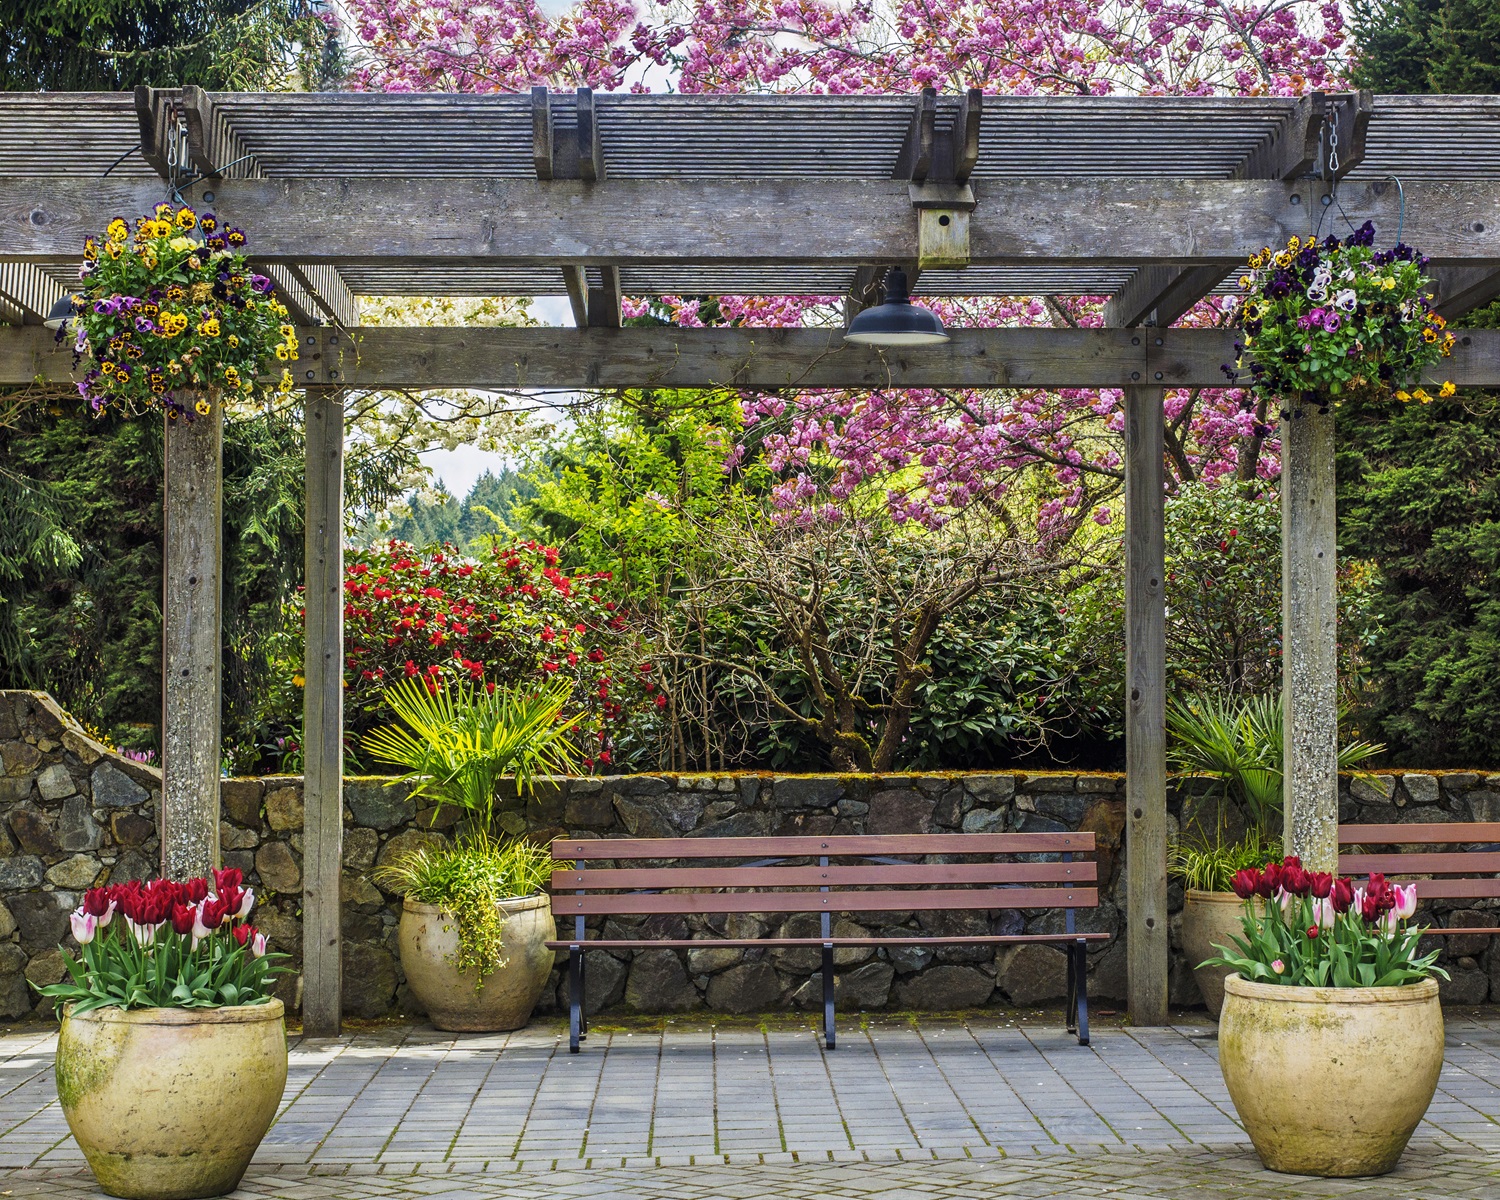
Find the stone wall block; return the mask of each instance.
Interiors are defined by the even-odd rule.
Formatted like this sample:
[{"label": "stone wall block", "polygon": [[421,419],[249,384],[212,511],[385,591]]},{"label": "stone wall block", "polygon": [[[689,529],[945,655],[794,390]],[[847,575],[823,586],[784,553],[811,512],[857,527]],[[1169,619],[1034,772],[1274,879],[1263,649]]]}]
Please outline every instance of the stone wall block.
[{"label": "stone wall block", "polygon": [[914,834],[931,832],[937,799],[914,789],[892,789],[874,792],[868,797],[869,811],[866,821],[867,832],[871,834]]},{"label": "stone wall block", "polygon": [[771,781],[775,806],[782,809],[829,809],[843,799],[844,787],[840,778],[832,776],[777,776]]},{"label": "stone wall block", "polygon": [[94,818],[89,801],[86,797],[75,793],[64,800],[57,826],[57,839],[63,850],[72,851],[96,850],[102,845],[104,837],[103,831]]},{"label": "stone wall block", "polygon": [[265,798],[265,811],[266,821],[274,831],[280,832],[301,831],[304,825],[305,809],[302,786],[298,784],[278,787],[267,792]]},{"label": "stone wall block", "polygon": [[1401,787],[1410,803],[1421,805],[1431,805],[1440,803],[1442,796],[1437,777],[1430,774],[1413,773],[1401,776]]},{"label": "stone wall block", "polygon": [[131,808],[142,804],[149,799],[149,791],[114,763],[106,761],[95,766],[91,774],[91,791],[94,804],[99,807],[112,808]]}]

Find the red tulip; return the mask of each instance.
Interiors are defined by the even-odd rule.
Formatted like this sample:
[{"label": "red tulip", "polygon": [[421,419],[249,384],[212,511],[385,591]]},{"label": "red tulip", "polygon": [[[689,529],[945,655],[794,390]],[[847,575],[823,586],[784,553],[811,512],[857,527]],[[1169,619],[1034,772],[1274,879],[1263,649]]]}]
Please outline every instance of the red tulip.
[{"label": "red tulip", "polygon": [[[1242,899],[1248,900],[1256,895],[1263,878],[1263,874],[1260,870],[1252,868],[1245,868],[1236,872],[1232,881],[1232,887],[1236,895]],[[658,707],[665,707],[666,701],[665,695],[657,698]]]},{"label": "red tulip", "polygon": [[179,903],[173,907],[170,919],[174,930],[178,935],[187,936],[193,932],[197,911],[195,907]]}]

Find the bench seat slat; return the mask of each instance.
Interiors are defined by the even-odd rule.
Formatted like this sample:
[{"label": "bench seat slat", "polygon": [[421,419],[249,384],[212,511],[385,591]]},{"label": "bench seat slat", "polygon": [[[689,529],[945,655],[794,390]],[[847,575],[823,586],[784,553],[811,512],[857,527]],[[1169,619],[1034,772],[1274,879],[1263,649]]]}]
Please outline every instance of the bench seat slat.
[{"label": "bench seat slat", "polygon": [[1419,879],[1412,881],[1416,886],[1418,898],[1422,900],[1467,898],[1471,899],[1500,898],[1500,878],[1465,879],[1442,878],[1438,879]]},{"label": "bench seat slat", "polygon": [[1009,862],[970,864],[931,864],[921,863],[815,867],[717,867],[574,869],[555,870],[552,876],[552,889],[632,889],[784,887],[818,888],[822,886],[935,885],[1016,883],[1088,883],[1097,879],[1097,865],[1091,861],[1031,863]]},{"label": "bench seat slat", "polygon": [[864,835],[828,836],[590,839],[558,838],[551,843],[554,860],[733,858],[848,856],[958,854],[989,855],[997,854],[1088,853],[1096,850],[1094,832],[1069,832],[1065,833]]},{"label": "bench seat slat", "polygon": [[1471,852],[1385,854],[1349,854],[1340,856],[1339,867],[1340,875],[1360,875],[1376,872],[1392,875],[1403,874],[1476,874],[1500,872],[1500,852],[1476,851]]},{"label": "bench seat slat", "polygon": [[552,908],[555,916],[631,914],[688,914],[928,911],[953,909],[976,910],[1027,908],[1097,908],[1097,893],[1094,887],[1033,887],[844,892],[745,892],[553,895]]},{"label": "bench seat slat", "polygon": [[1109,941],[1111,936],[1107,933],[1048,934],[882,937],[853,938],[671,939],[596,939],[547,941],[546,947],[556,950],[579,946],[594,949],[679,949],[789,947],[876,947],[890,945],[947,945],[1036,943],[1064,943]]},{"label": "bench seat slat", "polygon": [[1341,825],[1337,828],[1339,845],[1362,845],[1473,844],[1500,843],[1500,822],[1453,823]]}]

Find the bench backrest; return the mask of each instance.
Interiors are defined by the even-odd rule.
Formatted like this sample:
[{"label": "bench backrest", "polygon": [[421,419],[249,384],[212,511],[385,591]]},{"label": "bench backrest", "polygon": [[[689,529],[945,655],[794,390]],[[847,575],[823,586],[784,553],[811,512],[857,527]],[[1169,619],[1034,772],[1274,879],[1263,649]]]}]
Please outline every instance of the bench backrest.
[{"label": "bench backrest", "polygon": [[[564,838],[552,842],[553,860],[575,864],[552,872],[553,910],[557,918],[600,915],[855,912],[972,909],[1092,908],[1098,906],[1096,863],[1073,858],[1095,851],[1095,835],[1089,832],[591,840]],[[1009,856],[1007,861],[948,861],[999,856]],[[683,860],[700,865],[661,865]],[[594,868],[589,862],[614,864]]]},{"label": "bench backrest", "polygon": [[[1500,822],[1420,824],[1342,825],[1337,829],[1340,848],[1339,873],[1345,876],[1364,876],[1374,871],[1399,879],[1412,876],[1432,877],[1415,879],[1419,899],[1500,898]],[[1343,847],[1356,847],[1353,853],[1343,853]]]}]

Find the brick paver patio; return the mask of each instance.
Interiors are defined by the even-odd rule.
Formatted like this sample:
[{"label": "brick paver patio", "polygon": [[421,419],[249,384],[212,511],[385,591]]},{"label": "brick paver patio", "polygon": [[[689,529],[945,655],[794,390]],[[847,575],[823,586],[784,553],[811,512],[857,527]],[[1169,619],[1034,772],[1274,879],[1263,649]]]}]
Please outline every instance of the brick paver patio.
[{"label": "brick paver patio", "polygon": [[[1221,1084],[1211,1025],[1152,1030],[1099,1027],[1092,1048],[1081,1048],[1050,1024],[995,1019],[902,1021],[892,1018],[845,1026],[837,1053],[824,1054],[810,1024],[682,1021],[599,1029],[579,1057],[566,1054],[565,1036],[550,1024],[503,1036],[447,1036],[423,1027],[383,1027],[333,1041],[294,1040],[286,1103],[238,1196],[346,1200],[366,1197],[535,1198],[608,1197],[636,1200],[758,1200],[764,1198],[1060,1197],[1102,1195],[1128,1200],[1298,1195],[1419,1200],[1500,1195],[1500,1015],[1450,1015],[1447,1060],[1438,1096],[1398,1173],[1380,1180],[1312,1182],[1264,1173],[1250,1151]],[[97,1197],[53,1097],[51,1029],[38,1025],[0,1036],[0,1196]]]}]

